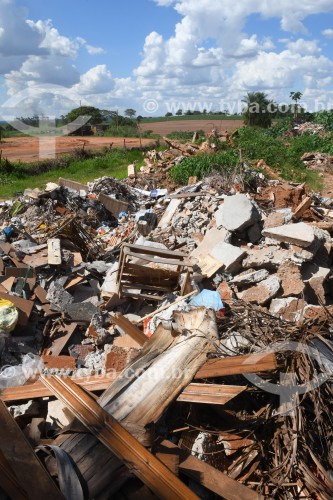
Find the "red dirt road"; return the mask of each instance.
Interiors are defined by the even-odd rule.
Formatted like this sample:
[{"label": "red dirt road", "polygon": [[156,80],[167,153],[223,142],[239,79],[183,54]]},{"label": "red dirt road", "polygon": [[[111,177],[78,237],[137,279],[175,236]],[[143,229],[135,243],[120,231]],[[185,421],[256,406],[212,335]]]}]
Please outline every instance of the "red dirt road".
[{"label": "red dirt road", "polygon": [[159,134],[163,136],[175,131],[189,131],[204,130],[206,133],[211,131],[214,127],[219,132],[234,130],[243,126],[244,124],[242,120],[170,120],[172,121],[144,123],[140,124],[141,130],[153,130],[153,133]]},{"label": "red dirt road", "polygon": [[[42,140],[45,141],[45,158],[50,158],[54,157],[54,140],[56,141],[55,146],[56,156],[73,151],[75,149],[84,147],[88,150],[96,150],[113,145],[112,147],[124,147],[124,138],[102,137],[87,136],[83,137],[66,137],[43,137]],[[32,162],[41,159],[39,147],[39,139],[32,137],[5,138],[0,145],[0,149],[2,152],[2,158],[6,158],[13,161]],[[140,140],[136,138],[126,138],[125,143],[127,148],[140,147]],[[153,144],[155,140],[149,139],[142,139],[142,146]]]},{"label": "red dirt road", "polygon": [[[125,142],[127,148],[140,147],[140,140],[136,138],[123,138],[86,136],[84,137],[71,136],[57,137],[43,137],[40,138],[44,145],[43,148],[44,158],[54,158],[54,149],[56,156],[73,151],[76,148],[80,148],[84,147],[90,150],[96,150],[113,145],[113,147],[123,147]],[[201,129],[208,133],[214,128],[220,132],[233,130],[243,126],[243,120],[175,120],[171,121],[148,123],[144,123],[140,125],[141,130],[153,130],[153,132],[162,136],[174,131],[195,131]],[[5,138],[0,145],[0,149],[2,152],[2,158],[6,158],[13,161],[32,162],[41,159],[39,138],[31,137]],[[155,142],[155,139],[141,139],[142,146],[146,146]]]}]

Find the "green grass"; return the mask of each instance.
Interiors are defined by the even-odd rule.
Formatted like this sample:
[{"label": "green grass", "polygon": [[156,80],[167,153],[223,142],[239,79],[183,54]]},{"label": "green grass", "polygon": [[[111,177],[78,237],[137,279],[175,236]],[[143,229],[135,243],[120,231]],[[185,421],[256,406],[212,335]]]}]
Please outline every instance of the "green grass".
[{"label": "green grass", "polygon": [[256,168],[257,161],[262,159],[286,181],[305,182],[313,190],[318,191],[322,189],[322,181],[317,172],[307,169],[301,159],[302,155],[306,152],[318,151],[333,154],[332,133],[324,137],[307,134],[299,137],[289,138],[284,137],[284,126],[280,124],[270,129],[264,129],[244,127],[238,130],[238,134],[235,138],[237,148],[232,148],[224,143],[220,143],[220,152],[216,154],[202,155],[185,159],[171,170],[171,175],[174,180],[182,184],[186,184],[190,176],[197,176],[199,180],[212,171],[217,171],[224,175],[230,175],[239,161],[239,148],[243,149],[243,157],[246,163],[250,164],[252,168]]},{"label": "green grass", "polygon": [[65,156],[62,160],[62,164],[45,172],[35,175],[31,175],[31,170],[39,166],[20,163],[12,163],[14,170],[11,174],[0,173],[0,198],[5,198],[13,196],[18,192],[22,192],[27,188],[44,188],[47,182],[57,182],[59,177],[69,178],[76,181],[84,183],[88,182],[102,176],[112,176],[123,180],[127,175],[127,166],[135,160],[137,160],[139,168],[143,163],[143,152],[138,150],[123,151],[125,150],[116,149],[103,156],[81,160],[69,160],[67,165]]},{"label": "green grass", "polygon": [[186,115],[166,117],[165,116],[161,117],[146,117],[142,119],[141,123],[151,123],[169,121],[175,121],[175,120],[179,121],[200,120],[210,121],[233,120],[243,120],[243,117],[239,115],[235,115],[213,114],[199,114],[197,115]]},{"label": "green grass", "polygon": [[174,181],[180,184],[187,184],[190,176],[195,176],[199,179],[201,179],[212,172],[219,172],[225,175],[231,175],[235,168],[239,159],[239,154],[237,150],[229,148],[229,149],[223,152],[208,154],[201,154],[197,156],[188,157],[171,170],[171,176]]},{"label": "green grass", "polygon": [[[170,133],[166,135],[166,137],[172,140],[178,140],[178,141],[186,143],[187,142],[191,142],[193,138],[193,136],[195,132],[191,131],[174,131]],[[206,136],[204,131],[202,130],[198,130],[196,131],[197,137],[197,141],[201,142],[206,139],[205,138]]]}]

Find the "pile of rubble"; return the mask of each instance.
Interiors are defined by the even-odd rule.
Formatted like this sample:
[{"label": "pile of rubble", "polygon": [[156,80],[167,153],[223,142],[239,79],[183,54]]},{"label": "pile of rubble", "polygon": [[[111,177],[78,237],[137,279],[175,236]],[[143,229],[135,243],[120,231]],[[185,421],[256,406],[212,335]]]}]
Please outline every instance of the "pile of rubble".
[{"label": "pile of rubble", "polygon": [[307,167],[314,170],[318,170],[324,172],[328,172],[332,173],[333,167],[333,157],[325,153],[315,152],[310,153],[305,153],[301,158]]},{"label": "pile of rubble", "polygon": [[56,498],[117,498],[151,497],[170,498],[331,498],[333,479],[332,395],[331,386],[333,352],[331,320],[333,312],[332,263],[333,201],[307,191],[304,185],[270,181],[261,174],[248,171],[244,182],[244,169],[238,169],[231,180],[217,174],[198,182],[192,177],[188,186],[155,185],[182,157],[196,153],[199,147],[172,142],[166,153],[149,152],[140,174],[132,164],[125,183],[106,176],[86,185],[64,179],[41,190],[28,190],[17,199],[0,204],[0,346],[1,356],[0,391],[1,487],[9,498],[40,497],[44,492]]},{"label": "pile of rubble", "polygon": [[323,135],[325,132],[325,126],[321,124],[317,124],[312,122],[305,122],[298,124],[294,125],[293,129],[293,133],[297,135],[312,134],[316,134]]}]

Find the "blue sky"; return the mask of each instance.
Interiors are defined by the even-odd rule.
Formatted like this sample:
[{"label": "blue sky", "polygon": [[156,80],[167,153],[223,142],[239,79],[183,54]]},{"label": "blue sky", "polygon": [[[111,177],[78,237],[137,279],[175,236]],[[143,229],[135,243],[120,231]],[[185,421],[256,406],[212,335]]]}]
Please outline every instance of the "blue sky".
[{"label": "blue sky", "polygon": [[15,109],[15,116],[33,112],[59,115],[82,102],[106,109],[117,109],[121,112],[127,107],[133,107],[141,115],[161,115],[179,108],[198,108],[240,110],[242,97],[249,91],[262,90],[278,102],[289,102],[289,91],[298,90],[303,91],[303,103],[309,109],[333,106],[333,0],[305,0],[301,3],[294,0],[243,0],[237,3],[233,0],[123,0],[119,2],[107,0],[0,0],[0,72],[1,76],[0,99],[3,110]]}]

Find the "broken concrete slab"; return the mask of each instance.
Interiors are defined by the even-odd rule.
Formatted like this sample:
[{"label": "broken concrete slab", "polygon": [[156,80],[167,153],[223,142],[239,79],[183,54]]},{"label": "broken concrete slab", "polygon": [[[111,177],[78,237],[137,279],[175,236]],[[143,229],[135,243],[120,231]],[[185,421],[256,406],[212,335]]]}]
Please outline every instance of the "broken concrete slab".
[{"label": "broken concrete slab", "polygon": [[215,245],[220,242],[224,242],[229,239],[229,234],[226,229],[222,228],[223,229],[212,228],[207,231],[201,243],[197,247],[196,249],[191,252],[191,257],[199,258],[200,256],[204,256],[208,254]]},{"label": "broken concrete slab", "polygon": [[232,273],[237,272],[240,268],[242,259],[246,256],[247,250],[235,246],[224,242],[220,242],[214,246],[210,252],[210,255],[221,262],[221,267],[223,265],[226,272]]},{"label": "broken concrete slab", "polygon": [[269,312],[273,315],[281,318],[287,321],[291,321],[293,322],[298,320],[301,318],[301,314],[307,304],[303,299],[299,299],[295,297],[287,297],[285,298],[277,298],[273,299],[270,305]]},{"label": "broken concrete slab", "polygon": [[325,297],[327,290],[326,281],[331,271],[329,268],[320,267],[314,264],[307,264],[303,269],[302,273],[303,279],[306,285],[305,290],[305,295],[308,302],[312,304],[326,304],[326,297]]},{"label": "broken concrete slab", "polygon": [[303,248],[307,248],[313,243],[315,239],[315,235],[314,231],[312,227],[306,224],[301,222],[301,223],[290,224],[271,228],[267,228],[263,230],[263,235],[281,242],[297,245]]},{"label": "broken concrete slab", "polygon": [[268,246],[263,248],[257,248],[249,249],[247,257],[243,261],[242,265],[244,269],[265,267],[270,268],[276,268],[282,264],[285,260],[291,260],[293,256],[293,252],[290,250],[281,249],[280,247],[276,246]]},{"label": "broken concrete slab", "polygon": [[239,194],[232,196],[225,197],[224,204],[214,213],[217,227],[222,226],[228,230],[233,232],[236,231],[241,231],[253,225],[261,220],[261,216],[254,202],[248,198],[245,194]]},{"label": "broken concrete slab", "polygon": [[71,304],[74,300],[73,296],[68,293],[63,287],[59,281],[53,281],[50,286],[46,298],[51,304],[51,309],[61,312],[65,310],[69,304]]},{"label": "broken concrete slab", "polygon": [[301,270],[299,266],[293,262],[289,261],[285,261],[279,268],[277,274],[281,281],[281,296],[283,297],[296,296],[302,293],[304,289],[304,285],[301,274]]},{"label": "broken concrete slab", "polygon": [[64,310],[69,317],[75,321],[79,322],[83,321],[84,322],[90,322],[92,320],[93,316],[99,313],[99,309],[96,306],[89,302],[84,303],[71,303],[66,306]]},{"label": "broken concrete slab", "polygon": [[229,282],[233,284],[234,284],[238,286],[243,286],[255,284],[260,282],[269,277],[269,271],[265,269],[261,269],[257,271],[250,270],[245,272],[243,272],[235,277]]},{"label": "broken concrete slab", "polygon": [[247,302],[254,303],[261,305],[267,304],[270,300],[276,296],[280,288],[280,284],[281,282],[278,276],[273,275],[253,287],[251,287],[246,290],[242,292],[237,293],[238,298]]},{"label": "broken concrete slab", "polygon": [[270,213],[267,217],[264,222],[264,228],[268,228],[281,226],[285,224],[287,222],[288,218],[287,214],[289,211],[289,221],[291,218],[292,213],[291,209],[285,209],[283,210],[278,210]]}]

